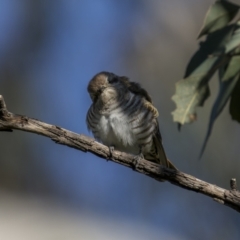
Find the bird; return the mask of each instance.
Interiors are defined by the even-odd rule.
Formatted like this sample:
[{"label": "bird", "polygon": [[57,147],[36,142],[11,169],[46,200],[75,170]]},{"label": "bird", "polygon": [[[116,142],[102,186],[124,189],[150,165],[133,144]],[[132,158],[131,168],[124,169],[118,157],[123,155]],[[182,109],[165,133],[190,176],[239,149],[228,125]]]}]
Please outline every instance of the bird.
[{"label": "bird", "polygon": [[142,158],[176,170],[176,167],[167,158],[162,144],[162,140],[159,128],[158,117],[158,111],[154,106],[151,98],[146,90],[138,83],[130,81],[128,77],[120,76],[110,72],[103,71],[96,74],[89,82],[87,89],[91,99],[92,103],[87,113],[86,119],[87,127],[93,134],[95,139],[101,142],[105,145],[109,147],[110,152],[117,150],[132,154],[137,156],[135,165],[138,166],[138,160]]}]

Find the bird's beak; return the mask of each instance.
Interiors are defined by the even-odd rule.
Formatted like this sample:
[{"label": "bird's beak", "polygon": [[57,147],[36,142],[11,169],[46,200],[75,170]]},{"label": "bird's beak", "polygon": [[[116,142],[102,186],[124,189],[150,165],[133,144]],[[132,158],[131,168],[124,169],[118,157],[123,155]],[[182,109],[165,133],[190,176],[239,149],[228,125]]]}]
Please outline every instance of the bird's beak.
[{"label": "bird's beak", "polygon": [[97,90],[96,94],[93,95],[95,96],[91,99],[94,99],[95,102],[98,98],[103,92],[107,87],[105,86],[103,86]]},{"label": "bird's beak", "polygon": [[99,94],[103,93],[103,91],[108,87],[104,86],[101,86],[103,87],[99,88],[97,95],[101,95]]}]

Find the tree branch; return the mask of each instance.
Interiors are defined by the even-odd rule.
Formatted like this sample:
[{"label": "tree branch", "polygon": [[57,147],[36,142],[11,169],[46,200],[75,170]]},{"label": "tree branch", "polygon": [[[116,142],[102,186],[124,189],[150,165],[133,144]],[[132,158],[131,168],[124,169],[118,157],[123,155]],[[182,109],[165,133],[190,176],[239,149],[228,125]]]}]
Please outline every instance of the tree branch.
[{"label": "tree branch", "polygon": [[[3,97],[0,94],[0,131],[11,131],[14,129],[30,132],[42,135],[50,138],[57,143],[65,145],[86,152],[90,152],[100,157],[120,164],[130,168],[133,168],[135,160],[133,155],[117,151],[114,150],[111,154],[108,147],[98,142],[91,138],[81,134],[80,135],[57,126],[48,124],[35,119],[29,118],[25,116],[12,113],[7,110]],[[196,178],[195,177],[177,170],[170,169],[144,159],[140,159],[137,169],[134,170],[157,180],[157,181],[166,180],[175,185],[193,191],[198,192],[213,198],[216,201],[232,208],[239,212],[240,212],[240,192],[236,190],[236,179],[231,179],[231,190],[224,189]]]}]

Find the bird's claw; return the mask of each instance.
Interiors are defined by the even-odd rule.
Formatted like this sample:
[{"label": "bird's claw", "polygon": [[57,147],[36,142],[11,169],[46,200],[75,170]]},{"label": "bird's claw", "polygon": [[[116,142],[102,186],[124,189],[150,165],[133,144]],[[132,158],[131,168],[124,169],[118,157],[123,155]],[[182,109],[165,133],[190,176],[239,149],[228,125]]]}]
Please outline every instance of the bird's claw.
[{"label": "bird's claw", "polygon": [[138,168],[139,164],[139,160],[143,158],[144,158],[143,154],[141,153],[139,154],[134,157],[133,166],[133,170],[136,170]]},{"label": "bird's claw", "polygon": [[[109,146],[109,158],[112,158],[113,156],[114,146]],[[108,159],[107,160],[108,162]]]}]

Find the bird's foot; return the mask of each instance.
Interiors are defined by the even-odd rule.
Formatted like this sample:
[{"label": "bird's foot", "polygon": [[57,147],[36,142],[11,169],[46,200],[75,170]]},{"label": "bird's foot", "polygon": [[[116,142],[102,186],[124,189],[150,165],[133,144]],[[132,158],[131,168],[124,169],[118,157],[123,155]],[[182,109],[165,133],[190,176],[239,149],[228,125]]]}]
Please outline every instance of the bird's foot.
[{"label": "bird's foot", "polygon": [[[114,146],[109,146],[109,158],[110,160],[113,156]],[[107,160],[108,162],[108,159]]]},{"label": "bird's foot", "polygon": [[143,154],[141,153],[139,154],[134,157],[133,166],[133,170],[136,170],[138,168],[139,164],[139,160],[144,158]]}]

